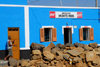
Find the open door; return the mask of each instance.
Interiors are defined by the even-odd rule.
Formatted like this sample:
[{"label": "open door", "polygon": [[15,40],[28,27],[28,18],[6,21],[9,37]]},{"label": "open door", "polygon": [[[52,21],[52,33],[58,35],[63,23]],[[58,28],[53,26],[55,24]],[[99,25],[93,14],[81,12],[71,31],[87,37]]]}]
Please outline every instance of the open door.
[{"label": "open door", "polygon": [[64,28],[64,44],[71,43],[72,45],[72,29],[70,28]]},{"label": "open door", "polygon": [[16,45],[12,47],[13,58],[17,59],[18,61],[20,58],[20,52],[19,39],[19,28],[8,28],[8,36],[10,36],[12,41],[14,40],[15,42],[12,44]]}]

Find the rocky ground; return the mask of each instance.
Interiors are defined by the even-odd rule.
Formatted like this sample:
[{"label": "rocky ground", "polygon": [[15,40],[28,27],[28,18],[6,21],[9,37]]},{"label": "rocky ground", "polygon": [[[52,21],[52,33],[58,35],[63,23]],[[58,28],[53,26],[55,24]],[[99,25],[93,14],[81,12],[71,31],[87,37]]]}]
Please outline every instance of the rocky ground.
[{"label": "rocky ground", "polygon": [[46,47],[45,47],[42,45],[34,43],[32,43],[31,46],[31,55],[30,53],[31,59],[27,60],[23,59],[24,60],[16,60],[13,58],[9,58],[9,64],[11,67],[15,67],[13,66],[18,67],[100,67],[100,47],[98,47],[97,43],[91,43],[88,45],[78,43],[72,44],[74,45],[70,44],[63,45],[61,44],[57,44],[56,46],[52,43],[51,43]]}]

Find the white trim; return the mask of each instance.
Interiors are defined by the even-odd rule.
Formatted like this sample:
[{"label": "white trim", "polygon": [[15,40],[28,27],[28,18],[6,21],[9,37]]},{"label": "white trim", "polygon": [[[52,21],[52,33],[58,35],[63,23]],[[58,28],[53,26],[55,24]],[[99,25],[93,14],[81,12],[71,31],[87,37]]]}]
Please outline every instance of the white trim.
[{"label": "white trim", "polygon": [[100,46],[100,44],[97,45]]},{"label": "white trim", "polygon": [[74,32],[73,26],[62,26],[62,34],[64,34],[64,28],[68,27],[71,28],[72,28],[72,35]]},{"label": "white trim", "polygon": [[20,50],[30,50],[30,48],[20,48]]},{"label": "white trim", "polygon": [[38,6],[34,5],[12,5],[4,4],[0,4],[0,6],[11,7],[33,7],[46,8],[73,8],[86,9],[100,9],[100,7],[76,7],[64,6],[44,6],[36,5]]},{"label": "white trim", "polygon": [[81,28],[85,28],[86,27],[91,28],[91,26],[81,26]]},{"label": "white trim", "polygon": [[24,7],[25,17],[25,48],[23,49],[28,49],[29,47],[30,42],[29,37],[29,7]]},{"label": "white trim", "polygon": [[54,26],[42,26],[42,28],[54,28]]}]

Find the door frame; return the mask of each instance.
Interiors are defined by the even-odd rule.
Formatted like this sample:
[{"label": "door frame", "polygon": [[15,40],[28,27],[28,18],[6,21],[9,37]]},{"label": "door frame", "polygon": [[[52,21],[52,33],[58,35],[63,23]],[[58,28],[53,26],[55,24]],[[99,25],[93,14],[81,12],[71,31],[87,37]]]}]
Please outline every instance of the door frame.
[{"label": "door frame", "polygon": [[73,30],[73,26],[62,26],[62,31],[64,39],[64,45],[65,43],[64,31],[65,28],[71,28],[71,45],[72,43],[72,38]]},{"label": "door frame", "polygon": [[[9,30],[9,28],[14,29],[12,28],[17,28],[18,30],[19,42],[19,60],[20,58],[20,28],[19,27],[8,27],[8,32]],[[8,37],[7,38],[8,40]]]}]

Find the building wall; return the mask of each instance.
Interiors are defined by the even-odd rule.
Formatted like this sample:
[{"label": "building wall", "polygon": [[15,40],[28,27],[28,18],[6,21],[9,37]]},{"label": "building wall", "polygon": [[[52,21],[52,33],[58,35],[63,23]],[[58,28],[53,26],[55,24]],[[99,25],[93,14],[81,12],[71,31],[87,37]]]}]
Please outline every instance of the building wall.
[{"label": "building wall", "polygon": [[[78,42],[80,43],[87,44],[95,42],[97,42],[99,45],[100,43],[99,39],[100,37],[99,35],[100,33],[99,27],[100,23],[98,19],[98,9],[88,9],[82,8],[84,9],[80,8],[52,8],[36,7],[20,6],[0,6],[0,32],[1,30],[0,35],[1,39],[0,40],[0,50],[5,50],[6,48],[8,36],[8,27],[19,27],[20,31],[20,48],[24,48],[27,49],[27,44],[31,45],[32,42],[42,44],[46,46],[51,42],[40,42],[40,28],[42,28],[42,26],[55,26],[53,27],[57,29],[57,41],[53,43],[55,43],[55,44],[59,43],[64,44],[64,36],[62,30],[62,26],[73,26],[72,42],[74,43]],[[83,18],[79,19],[72,19],[62,18],[64,19],[60,18],[59,19],[57,18],[50,18],[49,16],[49,12],[52,11],[63,11],[68,12],[66,11],[75,12],[83,12]],[[94,28],[94,40],[92,41],[80,41],[79,38],[79,28],[81,28],[81,26],[92,26],[90,27]],[[25,28],[27,29],[28,27],[25,27],[25,22],[26,23],[28,22],[28,18],[27,18],[28,16],[27,15],[29,14],[29,36],[25,35],[28,31],[26,30],[25,32]],[[29,42],[27,42],[27,37],[29,37]],[[77,26],[77,28],[74,28],[74,26]],[[29,7],[29,12],[27,11],[28,9]],[[67,22],[68,24],[68,25],[66,24]],[[26,12],[26,16],[25,14]]]},{"label": "building wall", "polygon": [[25,47],[25,29],[24,16],[24,7],[0,7],[0,39],[1,37],[0,42],[0,50],[5,50],[7,45],[8,35],[8,27],[19,27],[20,31],[19,29],[20,35],[20,48]]},{"label": "building wall", "polygon": [[[57,41],[53,43],[55,43],[55,44],[59,43],[64,44],[64,35],[62,33],[62,26],[77,26],[77,28],[73,28],[72,41],[72,43],[76,43],[76,42],[80,43],[87,44],[91,43],[96,42],[99,44],[100,44],[100,40],[99,37],[100,39],[99,33],[100,35],[99,25],[100,27],[100,22],[98,20],[98,9],[86,9],[76,8],[78,9],[72,8],[65,8],[67,9],[63,8],[36,8],[30,7],[29,10],[29,19],[30,23],[29,21],[30,25],[30,44],[33,42],[42,44],[46,46],[51,42],[40,42],[40,28],[42,28],[42,26],[55,26],[53,27],[57,29]],[[61,18],[50,18],[49,16],[49,12],[52,11],[63,11],[68,12],[66,11],[71,12],[82,12],[83,14],[83,18],[77,19],[79,18],[75,19]],[[80,41],[79,38],[79,28],[81,28],[81,26],[92,26],[90,27],[94,28],[94,40],[92,41]],[[65,24],[68,23],[68,25]]]}]

